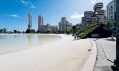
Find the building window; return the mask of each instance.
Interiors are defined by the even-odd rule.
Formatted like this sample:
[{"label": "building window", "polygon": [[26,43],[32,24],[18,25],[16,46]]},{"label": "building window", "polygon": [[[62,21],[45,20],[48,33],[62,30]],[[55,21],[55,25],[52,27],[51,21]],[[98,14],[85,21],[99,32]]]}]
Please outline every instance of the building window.
[{"label": "building window", "polygon": [[113,14],[113,11],[111,11],[111,14]]},{"label": "building window", "polygon": [[109,12],[109,15],[111,15],[111,12]]},{"label": "building window", "polygon": [[110,12],[110,7],[109,10]]},{"label": "building window", "polygon": [[111,10],[113,10],[113,7],[111,5]]},{"label": "building window", "polygon": [[113,16],[111,16],[111,20],[113,20]]}]

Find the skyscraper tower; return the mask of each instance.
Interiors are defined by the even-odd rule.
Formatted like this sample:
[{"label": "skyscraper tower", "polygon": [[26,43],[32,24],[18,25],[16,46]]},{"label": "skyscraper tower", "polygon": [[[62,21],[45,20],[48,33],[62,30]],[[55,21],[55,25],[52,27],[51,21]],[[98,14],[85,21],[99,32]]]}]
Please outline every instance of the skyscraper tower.
[{"label": "skyscraper tower", "polygon": [[32,14],[30,12],[28,15],[28,29],[32,29]]},{"label": "skyscraper tower", "polygon": [[28,15],[28,30],[27,28],[26,33],[35,33],[35,29],[32,29],[32,14],[30,12]]},{"label": "skyscraper tower", "polygon": [[42,25],[43,27],[44,22],[43,21],[43,16],[39,15],[38,18],[38,29],[39,31]]}]

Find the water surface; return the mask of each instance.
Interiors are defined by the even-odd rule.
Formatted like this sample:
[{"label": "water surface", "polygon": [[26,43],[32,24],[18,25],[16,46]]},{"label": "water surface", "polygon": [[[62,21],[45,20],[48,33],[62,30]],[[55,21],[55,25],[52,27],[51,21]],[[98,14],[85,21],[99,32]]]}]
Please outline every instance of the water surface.
[{"label": "water surface", "polygon": [[38,34],[4,34],[0,35],[0,54],[2,54],[12,52],[21,50],[30,48],[39,47],[46,44],[56,41],[60,39],[61,39],[61,37],[56,35],[52,35]]}]

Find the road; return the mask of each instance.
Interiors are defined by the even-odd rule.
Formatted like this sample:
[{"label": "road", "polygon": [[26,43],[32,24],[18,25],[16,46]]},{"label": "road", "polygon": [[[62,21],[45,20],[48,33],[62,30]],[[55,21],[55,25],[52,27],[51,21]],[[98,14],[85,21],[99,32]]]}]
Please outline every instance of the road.
[{"label": "road", "polygon": [[109,60],[114,61],[116,58],[116,41],[112,41],[111,38],[110,36],[110,38],[106,38],[96,39],[92,39],[96,42],[97,48],[97,52],[98,50],[97,56],[97,60],[95,66],[94,71],[113,71],[111,68],[112,65],[115,65],[111,62],[107,60]]}]

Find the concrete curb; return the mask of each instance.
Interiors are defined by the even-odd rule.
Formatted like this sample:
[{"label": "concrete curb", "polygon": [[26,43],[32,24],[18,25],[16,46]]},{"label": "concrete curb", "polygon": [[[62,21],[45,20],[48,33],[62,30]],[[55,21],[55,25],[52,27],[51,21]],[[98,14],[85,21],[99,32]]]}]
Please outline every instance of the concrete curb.
[{"label": "concrete curb", "polygon": [[93,71],[94,70],[94,66],[96,61],[97,52],[97,48],[95,42],[93,40],[89,39],[91,41],[92,45],[92,49],[90,54],[87,60],[83,66],[81,70],[82,71]]}]

